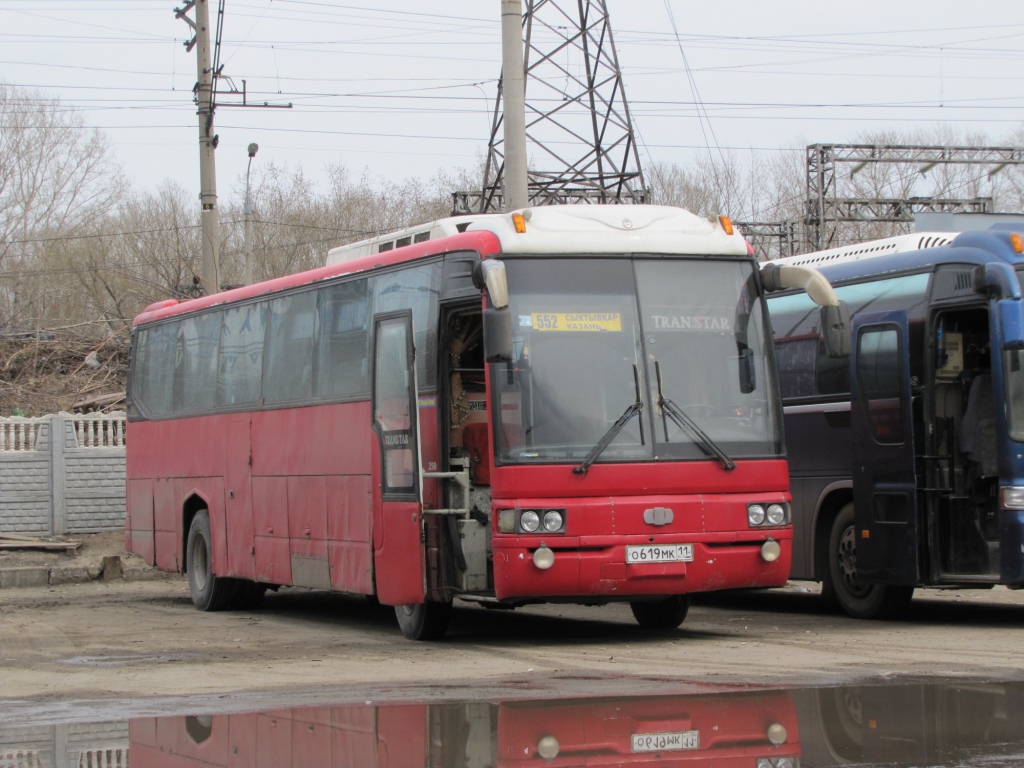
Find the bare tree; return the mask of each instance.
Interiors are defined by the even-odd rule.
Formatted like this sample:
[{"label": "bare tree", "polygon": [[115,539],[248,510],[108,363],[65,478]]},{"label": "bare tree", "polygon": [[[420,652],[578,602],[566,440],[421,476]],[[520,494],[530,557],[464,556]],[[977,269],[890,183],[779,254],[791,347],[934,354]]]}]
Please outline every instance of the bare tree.
[{"label": "bare tree", "polygon": [[120,170],[112,158],[105,137],[98,130],[88,128],[78,114],[39,92],[0,83],[0,270],[5,278],[0,289],[0,323],[35,324],[38,318],[38,287],[31,278],[32,270],[38,270],[40,254],[51,244],[88,227],[115,207],[126,189]]}]

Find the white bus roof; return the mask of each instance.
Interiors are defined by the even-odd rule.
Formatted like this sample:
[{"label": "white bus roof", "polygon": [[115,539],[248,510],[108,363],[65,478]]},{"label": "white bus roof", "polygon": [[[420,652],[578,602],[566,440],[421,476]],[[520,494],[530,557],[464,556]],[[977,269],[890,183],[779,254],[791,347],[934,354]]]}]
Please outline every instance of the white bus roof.
[{"label": "white bus roof", "polygon": [[879,256],[941,246],[950,243],[959,233],[940,233],[930,232],[895,236],[832,249],[776,259],[770,263],[782,265],[803,266],[821,266],[872,258]]},{"label": "white bus roof", "polygon": [[442,219],[331,249],[327,258],[327,266],[404,246],[448,236],[465,231],[489,231],[496,235],[505,253],[686,253],[716,255],[747,255],[751,252],[740,233],[726,234],[720,221],[702,218],[678,207],[646,205],[559,205],[522,209],[526,232],[516,233],[511,213],[467,215]]},{"label": "white bus roof", "polygon": [[448,236],[464,231],[471,222],[484,216],[492,216],[496,214],[480,214],[449,217],[406,228],[330,249],[327,254],[326,267],[372,254],[384,252],[408,245]]},{"label": "white bus roof", "polygon": [[526,232],[515,232],[511,214],[478,219],[468,226],[468,231],[490,231],[499,238],[504,253],[686,253],[716,255],[748,255],[751,251],[737,230],[728,236],[719,220],[711,221],[676,207],[648,205],[567,205],[535,207],[523,210]]}]

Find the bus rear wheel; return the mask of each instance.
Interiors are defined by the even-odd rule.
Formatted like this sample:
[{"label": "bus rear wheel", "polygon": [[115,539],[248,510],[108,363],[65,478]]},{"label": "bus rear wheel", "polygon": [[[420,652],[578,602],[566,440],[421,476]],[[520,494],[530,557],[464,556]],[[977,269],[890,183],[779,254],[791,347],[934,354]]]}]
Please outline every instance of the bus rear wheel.
[{"label": "bus rear wheel", "polygon": [[208,512],[204,509],[197,512],[190,525],[186,548],[186,567],[191,598],[196,608],[202,611],[218,611],[227,608],[235,594],[237,586],[233,579],[217,577],[212,570],[212,539]]},{"label": "bus rear wheel", "polygon": [[914,586],[900,585],[864,584],[859,581],[856,564],[856,531],[854,517],[854,506],[851,501],[842,508],[834,521],[830,534],[828,548],[828,569],[824,575],[823,594],[832,597],[849,616],[862,619],[882,619],[892,617],[906,608],[912,598]]},{"label": "bus rear wheel", "polygon": [[660,601],[654,602],[635,601],[630,603],[630,607],[637,622],[642,628],[664,630],[678,628],[683,622],[688,612],[690,604],[690,595],[675,595]]},{"label": "bus rear wheel", "polygon": [[438,640],[444,636],[448,627],[452,606],[452,602],[427,601],[419,604],[395,606],[396,617],[402,633],[407,639],[419,641]]}]

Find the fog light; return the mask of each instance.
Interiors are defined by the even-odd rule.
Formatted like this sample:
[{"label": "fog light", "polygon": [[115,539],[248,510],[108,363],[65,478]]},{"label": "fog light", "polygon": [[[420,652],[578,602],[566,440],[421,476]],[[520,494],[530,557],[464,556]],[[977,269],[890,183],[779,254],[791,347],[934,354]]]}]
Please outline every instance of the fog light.
[{"label": "fog light", "polygon": [[544,736],[538,743],[537,751],[540,756],[546,760],[552,760],[559,754],[560,746],[556,738],[552,736]]},{"label": "fog light", "polygon": [[765,521],[765,510],[763,506],[759,504],[748,505],[748,521],[751,526],[759,526]]},{"label": "fog light", "polygon": [[786,518],[786,512],[784,507],[779,504],[773,504],[768,506],[767,511],[767,520],[772,525],[780,525],[784,523]]},{"label": "fog light", "polygon": [[540,517],[537,512],[530,510],[525,510],[520,517],[520,525],[523,531],[530,533],[536,532],[540,526]]},{"label": "fog light", "polygon": [[533,553],[533,563],[538,569],[545,570],[551,568],[554,563],[554,554],[552,550],[542,543],[540,547]]},{"label": "fog light", "polygon": [[763,545],[761,549],[761,556],[765,561],[770,563],[776,561],[781,554],[781,547],[777,542],[769,538]]},{"label": "fog light", "polygon": [[779,746],[785,743],[787,738],[787,732],[785,727],[781,723],[776,723],[769,726],[767,733],[768,739],[773,746]]}]

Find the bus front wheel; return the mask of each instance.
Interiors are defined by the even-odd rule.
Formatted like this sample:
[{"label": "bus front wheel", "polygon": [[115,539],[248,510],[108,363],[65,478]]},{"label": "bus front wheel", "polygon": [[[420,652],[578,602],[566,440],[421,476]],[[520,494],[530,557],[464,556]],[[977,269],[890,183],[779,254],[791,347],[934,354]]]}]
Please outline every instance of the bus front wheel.
[{"label": "bus front wheel", "polygon": [[407,639],[419,641],[437,640],[443,637],[447,630],[453,603],[449,601],[427,601],[419,604],[395,606],[396,617],[402,633]]},{"label": "bus front wheel", "polygon": [[642,628],[666,630],[678,628],[684,621],[690,607],[690,595],[676,595],[660,601],[654,602],[635,601],[630,603],[630,607],[637,622]]},{"label": "bus front wheel", "polygon": [[854,517],[854,506],[851,501],[842,508],[834,521],[830,534],[828,548],[828,568],[824,576],[822,594],[834,599],[849,616],[862,619],[882,619],[892,617],[906,608],[912,598],[914,586],[901,585],[864,584],[859,581],[856,564],[856,531]]},{"label": "bus front wheel", "polygon": [[212,570],[212,539],[208,512],[204,509],[196,513],[191,522],[186,547],[186,567],[191,598],[196,608],[203,611],[218,611],[227,608],[235,595],[236,584],[233,579],[217,577]]}]

